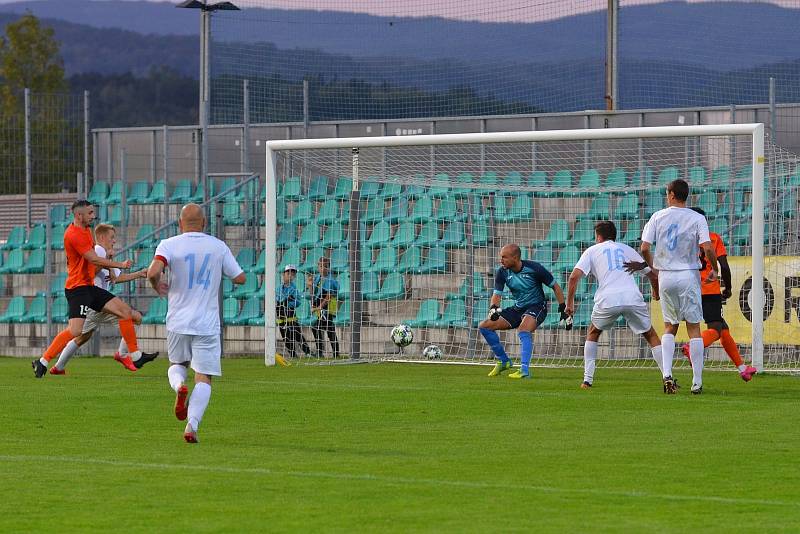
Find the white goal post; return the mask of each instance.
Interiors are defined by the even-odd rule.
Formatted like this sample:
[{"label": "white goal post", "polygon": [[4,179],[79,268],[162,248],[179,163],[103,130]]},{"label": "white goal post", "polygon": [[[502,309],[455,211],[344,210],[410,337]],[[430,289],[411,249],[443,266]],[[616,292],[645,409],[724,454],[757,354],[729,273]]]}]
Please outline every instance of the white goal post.
[{"label": "white goal post", "polygon": [[[491,151],[493,146],[530,144],[535,161],[537,143],[562,142],[580,144],[596,141],[637,140],[643,141],[670,138],[687,140],[706,137],[748,136],[752,144],[746,148],[752,168],[752,192],[749,197],[752,208],[751,240],[752,244],[752,280],[764,280],[764,234],[765,178],[764,125],[759,124],[746,124],[619,128],[429,135],[312,139],[296,140],[275,140],[266,142],[265,261],[264,287],[265,291],[265,365],[274,365],[278,343],[275,306],[276,288],[273,281],[278,279],[278,188],[282,176],[287,176],[288,171],[279,169],[279,157],[296,157],[316,151],[338,154],[339,166],[343,158],[352,180],[352,196],[356,199],[361,185],[359,154],[365,149],[399,150],[403,149],[429,147],[432,155],[436,147],[451,147],[455,145],[480,145],[480,157]],[[761,313],[752,313],[752,364],[761,371],[764,365],[764,321]],[[754,283],[749,293],[749,305],[752,310],[764,310],[765,294],[762,284]],[[435,170],[431,164],[430,173],[426,173],[425,179],[434,179],[430,174]],[[402,174],[391,169],[385,169],[386,174]],[[384,156],[384,168],[388,165]]]}]

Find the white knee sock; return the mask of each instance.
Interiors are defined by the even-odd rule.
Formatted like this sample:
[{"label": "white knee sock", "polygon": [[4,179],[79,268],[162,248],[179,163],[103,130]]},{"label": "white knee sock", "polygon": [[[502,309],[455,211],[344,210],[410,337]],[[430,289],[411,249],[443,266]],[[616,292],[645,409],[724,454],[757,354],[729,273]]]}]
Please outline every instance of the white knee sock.
[{"label": "white knee sock", "polygon": [[119,345],[118,352],[123,358],[128,352],[128,348],[124,338],[122,338]]},{"label": "white knee sock", "polygon": [[654,359],[663,375],[663,363],[662,348],[661,344],[651,348],[651,353]]},{"label": "white knee sock", "polygon": [[586,340],[584,347],[584,381],[593,384],[593,378],[596,366],[596,361],[598,345],[597,341],[590,341]]},{"label": "white knee sock", "polygon": [[74,339],[69,341],[62,351],[55,365],[56,369],[63,370],[71,358],[77,351],[79,347]]},{"label": "white knee sock", "polygon": [[702,375],[704,364],[704,346],[702,338],[691,338],[689,344],[690,355],[693,374],[693,385],[703,386]]},{"label": "white knee sock", "polygon": [[203,382],[196,383],[189,400],[188,413],[188,423],[196,432],[201,421],[210,399],[211,393],[211,385]]},{"label": "white knee sock", "polygon": [[665,377],[672,376],[672,368],[675,346],[675,337],[671,334],[664,334],[661,339],[662,355],[663,368],[662,369],[662,376]]},{"label": "white knee sock", "polygon": [[167,373],[170,385],[177,394],[179,388],[185,383],[187,376],[187,368],[181,365],[171,365],[168,369]]}]

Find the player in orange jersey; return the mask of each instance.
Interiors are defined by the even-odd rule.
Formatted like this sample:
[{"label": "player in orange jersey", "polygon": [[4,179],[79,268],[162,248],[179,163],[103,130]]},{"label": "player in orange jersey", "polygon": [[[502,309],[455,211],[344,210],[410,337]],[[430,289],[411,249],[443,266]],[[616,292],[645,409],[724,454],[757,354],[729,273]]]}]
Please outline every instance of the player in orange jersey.
[{"label": "player in orange jersey", "polygon": [[140,354],[132,317],[132,310],[129,305],[109,292],[94,285],[95,267],[129,269],[132,264],[131,260],[120,262],[98,256],[90,227],[96,217],[93,205],[85,200],[78,200],[72,204],[73,221],[65,231],[64,242],[68,273],[65,285],[65,296],[68,302],[69,318],[68,327],[58,334],[44,353],[43,357],[32,362],[35,378],[42,378],[47,372],[49,361],[60,353],[69,341],[80,335],[89,309],[111,313],[119,317],[119,328],[133,359],[141,358],[145,353]]},{"label": "player in orange jersey", "polygon": [[[721,280],[725,289],[721,289],[720,280],[707,281],[707,276],[711,268],[705,260],[705,256],[701,248],[700,254],[701,264],[701,284],[703,316],[708,329],[701,333],[704,347],[708,347],[714,342],[719,340],[728,356],[737,368],[742,379],[746,382],[750,381],[757,370],[753,367],[744,364],[736,343],[730,334],[729,327],[723,318],[722,313],[723,302],[731,296],[731,271],[727,259],[727,253],[721,236],[713,232],[710,232],[711,243],[716,253],[720,267]],[[683,354],[689,357],[689,347],[687,343],[683,347]],[[690,208],[705,217],[705,212],[698,207]]]}]

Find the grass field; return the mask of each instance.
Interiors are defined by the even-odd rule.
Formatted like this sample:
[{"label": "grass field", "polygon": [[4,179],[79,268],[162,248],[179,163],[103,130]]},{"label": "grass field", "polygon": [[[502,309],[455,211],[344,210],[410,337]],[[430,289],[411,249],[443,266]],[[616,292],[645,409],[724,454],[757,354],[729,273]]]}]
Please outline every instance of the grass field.
[{"label": "grass field", "polygon": [[[537,369],[533,381],[486,378],[483,367],[386,364],[345,366],[266,368],[257,360],[224,361],[225,377],[217,382],[195,446],[181,440],[183,425],[172,416],[173,395],[165,378],[166,362],[158,360],[133,376],[109,359],[76,359],[65,376],[34,380],[28,360],[1,358],[0,363],[0,404],[4,415],[0,443],[0,532],[95,531],[147,532],[164,531],[382,531],[686,532],[800,531],[800,469],[798,465],[798,378],[762,375],[746,385],[733,373],[707,373],[704,395],[692,397],[685,386],[675,398],[662,395],[657,371],[599,370],[593,391],[579,390],[580,371]],[[687,372],[677,378],[688,385]]]}]

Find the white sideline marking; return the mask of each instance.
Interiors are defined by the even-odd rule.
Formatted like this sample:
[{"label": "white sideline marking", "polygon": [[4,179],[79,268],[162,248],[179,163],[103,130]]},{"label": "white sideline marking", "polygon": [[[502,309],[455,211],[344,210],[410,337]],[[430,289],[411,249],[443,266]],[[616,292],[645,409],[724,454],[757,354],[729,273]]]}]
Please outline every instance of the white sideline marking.
[{"label": "white sideline marking", "polygon": [[[702,501],[711,503],[792,507],[800,507],[800,501],[785,501],[694,495],[657,494],[644,491],[625,491],[584,488],[565,488],[520,484],[507,484],[470,481],[384,476],[379,475],[305,471],[278,471],[265,468],[244,468],[193,464],[147,463],[77,457],[58,456],[47,458],[62,463],[70,463],[82,465],[96,465],[150,469],[245,474],[340,480],[349,480],[384,483],[398,485],[435,486],[444,486],[474,489],[488,489],[534,491],[542,493],[563,494],[578,494],[647,499],[661,499],[679,501]],[[16,455],[0,455],[0,461],[25,463],[32,462],[40,464],[42,456]]]}]

